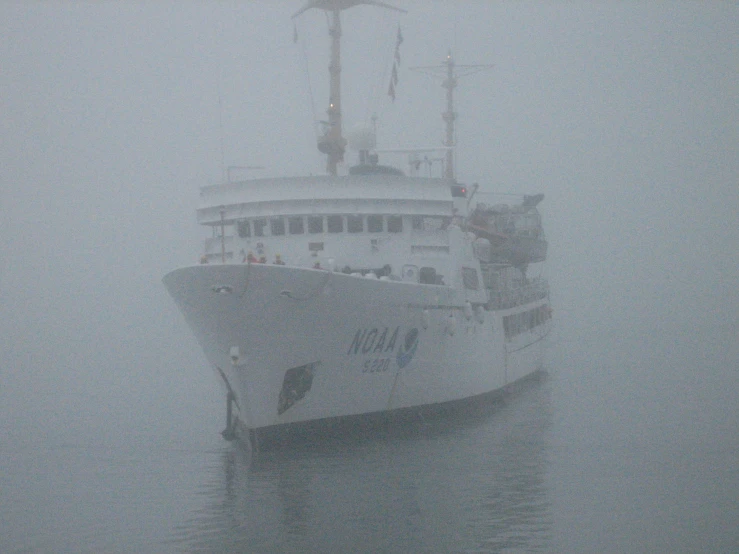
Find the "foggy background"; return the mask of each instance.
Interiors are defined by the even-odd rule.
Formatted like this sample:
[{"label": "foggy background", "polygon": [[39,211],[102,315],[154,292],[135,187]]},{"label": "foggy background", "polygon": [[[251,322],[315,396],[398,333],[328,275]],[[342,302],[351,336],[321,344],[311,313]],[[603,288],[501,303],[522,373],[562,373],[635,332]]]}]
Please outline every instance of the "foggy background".
[{"label": "foggy background", "polygon": [[[540,207],[550,245],[548,266],[555,320],[549,367],[555,377],[580,392],[558,424],[586,437],[589,421],[613,422],[615,435],[624,410],[644,414],[643,423],[628,434],[666,441],[686,433],[697,438],[723,436],[736,448],[739,402],[736,349],[739,277],[739,7],[733,2],[519,3],[515,2],[397,2],[407,16],[361,6],[344,13],[343,69],[345,130],[377,113],[379,148],[442,145],[444,93],[439,81],[407,70],[409,66],[439,64],[450,48],[458,64],[495,64],[491,70],[461,79],[456,94],[458,180],[491,190],[546,194]],[[0,4],[0,416],[0,446],[46,442],[78,444],[161,441],[198,443],[202,431],[216,433],[223,425],[224,393],[160,281],[167,271],[197,262],[206,231],[194,223],[199,186],[221,181],[224,165],[263,165],[266,169],[239,175],[251,177],[323,173],[326,161],[316,150],[312,121],[326,117],[328,48],[324,14],[310,11],[297,20],[298,41],[294,44],[292,16],[302,2],[4,2]],[[386,94],[398,23],[402,26],[401,65],[395,103]],[[664,364],[678,344],[695,354],[684,366]],[[726,361],[708,373],[700,362],[707,358]]]}]

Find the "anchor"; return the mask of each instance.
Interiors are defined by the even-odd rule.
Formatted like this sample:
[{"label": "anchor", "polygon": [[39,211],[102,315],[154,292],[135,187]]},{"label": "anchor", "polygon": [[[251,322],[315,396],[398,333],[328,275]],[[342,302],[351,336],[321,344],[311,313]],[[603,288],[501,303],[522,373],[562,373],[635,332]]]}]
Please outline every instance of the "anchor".
[{"label": "anchor", "polygon": [[235,401],[235,397],[230,390],[227,394],[227,407],[226,428],[221,433],[224,439],[228,441],[232,441],[237,438],[236,427],[237,418],[232,415],[232,406]]},{"label": "anchor", "polygon": [[221,433],[224,439],[228,441],[232,441],[238,437],[237,430],[238,416],[234,416],[233,411],[233,404],[240,410],[238,402],[231,386],[223,370],[219,366],[215,366],[221,376],[228,390],[226,404],[227,404],[226,417],[226,428]]}]

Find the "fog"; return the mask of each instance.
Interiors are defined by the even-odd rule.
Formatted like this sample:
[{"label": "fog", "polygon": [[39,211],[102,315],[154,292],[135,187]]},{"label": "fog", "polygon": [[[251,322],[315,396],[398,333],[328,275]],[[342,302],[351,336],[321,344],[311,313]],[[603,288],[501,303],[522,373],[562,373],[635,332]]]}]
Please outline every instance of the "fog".
[{"label": "fog", "polygon": [[[316,150],[313,120],[325,118],[327,49],[324,14],[309,11],[296,21],[297,43],[291,18],[302,2],[5,2],[0,5],[0,413],[0,443],[142,440],[155,435],[176,443],[207,422],[215,434],[223,424],[223,390],[160,281],[166,271],[196,262],[206,231],[194,224],[199,186],[221,181],[224,165],[261,165],[247,176],[320,174],[326,162]],[[494,64],[491,70],[463,78],[457,91],[458,180],[493,190],[546,194],[541,209],[550,246],[548,268],[556,324],[550,363],[554,376],[584,390],[577,416],[607,418],[602,404],[660,405],[651,411],[675,425],[701,411],[708,418],[700,433],[737,433],[737,368],[724,337],[737,334],[739,303],[739,108],[739,6],[729,2],[511,3],[510,2],[399,2],[407,16],[360,6],[345,13],[343,63],[345,128],[377,114],[380,148],[443,143],[443,92],[440,83],[407,68],[440,63],[450,48],[459,64]],[[699,365],[654,375],[649,369],[678,342],[694,344],[698,365],[703,351],[726,352],[725,374],[697,376]],[[388,68],[399,23],[404,37],[396,101],[387,98]]]}]

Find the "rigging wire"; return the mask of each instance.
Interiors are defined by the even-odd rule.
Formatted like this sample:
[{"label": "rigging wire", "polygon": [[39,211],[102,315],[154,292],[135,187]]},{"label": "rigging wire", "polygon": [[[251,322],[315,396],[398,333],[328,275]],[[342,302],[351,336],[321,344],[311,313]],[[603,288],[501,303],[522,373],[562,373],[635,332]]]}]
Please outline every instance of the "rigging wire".
[{"label": "rigging wire", "polygon": [[220,157],[221,181],[226,182],[227,173],[225,163],[225,150],[224,135],[223,116],[222,93],[223,70],[222,65],[219,70],[218,85],[218,121],[220,145]]},{"label": "rigging wire", "polygon": [[[311,80],[307,47],[307,42],[301,28],[299,38],[301,45],[301,49],[303,56],[303,62],[305,73],[305,78],[307,85],[309,96],[314,128],[315,129],[317,121],[316,107]],[[294,24],[297,30],[297,20]]]},{"label": "rigging wire", "polygon": [[[217,92],[218,125],[219,145],[221,182],[226,182],[225,147],[223,116],[223,78],[224,74],[223,61],[223,56],[219,56],[219,60],[217,66],[218,71]],[[223,50],[223,43],[222,38],[225,32],[223,22],[223,18],[221,14],[216,19],[215,28],[216,34],[216,52],[221,53]]]},{"label": "rigging wire", "polygon": [[[458,143],[459,121],[459,116],[455,110],[454,125],[454,130],[452,138],[452,144],[454,160],[454,167],[455,179],[459,174],[459,169],[464,166],[460,162],[459,150],[457,147]],[[459,10],[455,9],[454,2],[447,2],[447,9],[451,9],[452,13],[452,17],[450,17],[452,24],[452,54],[454,59],[459,59],[459,53],[457,49],[457,31]],[[458,102],[458,98],[455,103],[456,105]]]},{"label": "rigging wire", "polygon": [[[364,104],[364,115],[363,122],[367,123],[374,119],[385,96],[385,92],[394,58],[395,34],[400,21],[399,17],[383,9],[378,28],[383,29],[392,29],[383,36],[375,36],[375,51],[383,54],[376,57],[379,61],[372,64],[372,76],[370,80],[373,84],[370,93],[360,105]],[[312,84],[310,64],[307,41],[304,35],[305,27],[297,27],[297,21],[295,21],[296,31],[299,31],[299,37],[303,60],[305,79],[307,85],[314,125],[317,135],[319,134],[318,127],[319,121],[316,102]],[[322,10],[328,31],[331,31],[331,18],[328,10]],[[390,24],[394,19],[398,25],[392,27]]]},{"label": "rigging wire", "polygon": [[[379,105],[384,95],[384,91],[393,61],[395,43],[392,39],[388,40],[389,34],[388,37],[383,37],[377,36],[376,41],[376,52],[383,52],[382,43],[387,44],[387,54],[379,57],[381,62],[375,65],[376,71],[373,77],[374,84],[370,95],[368,99],[364,121],[366,123],[371,119],[372,115],[377,113]],[[379,28],[385,29],[390,27],[389,22],[392,17],[399,22],[398,18],[387,11],[383,10],[382,20]],[[385,60],[384,65],[381,60]],[[381,76],[378,75],[381,70]]]}]

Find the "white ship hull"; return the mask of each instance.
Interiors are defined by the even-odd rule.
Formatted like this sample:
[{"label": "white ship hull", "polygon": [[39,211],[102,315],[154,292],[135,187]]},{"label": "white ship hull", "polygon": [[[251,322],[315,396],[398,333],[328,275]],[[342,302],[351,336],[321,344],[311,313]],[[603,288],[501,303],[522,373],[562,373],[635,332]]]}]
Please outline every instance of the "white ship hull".
[{"label": "white ship hull", "polygon": [[551,324],[548,318],[511,338],[504,333],[503,316],[547,306],[546,297],[506,310],[469,310],[464,289],[367,278],[313,269],[259,264],[190,266],[170,272],[163,281],[185,316],[208,360],[222,371],[234,394],[241,424],[252,431],[323,419],[389,412],[395,410],[461,400],[496,391],[542,368],[544,340]]},{"label": "white ship hull", "polygon": [[[296,16],[313,9],[324,11],[329,21],[330,55],[328,119],[320,122],[317,149],[326,156],[326,176],[267,177],[235,181],[227,170],[225,182],[201,187],[197,221],[211,230],[198,265],[174,270],[163,279],[211,363],[227,385],[227,426],[223,436],[229,440],[244,428],[257,446],[268,437],[295,436],[322,426],[343,431],[342,422],[369,421],[416,411],[445,411],[450,404],[483,398],[542,369],[544,342],[551,325],[547,282],[541,273],[547,250],[537,206],[544,194],[526,195],[516,204],[510,193],[495,195],[456,181],[453,91],[460,77],[490,66],[456,66],[450,52],[441,66],[416,68],[442,77],[447,94],[444,146],[376,150],[375,117],[355,127],[346,138],[343,133],[341,102],[341,13],[362,3],[392,9],[387,3],[340,0],[330,2],[309,0]],[[402,36],[398,27],[389,95],[394,99]],[[407,155],[407,171],[380,162],[380,153]],[[356,165],[347,165],[347,149],[356,152]],[[489,205],[474,199],[488,195]]]}]

